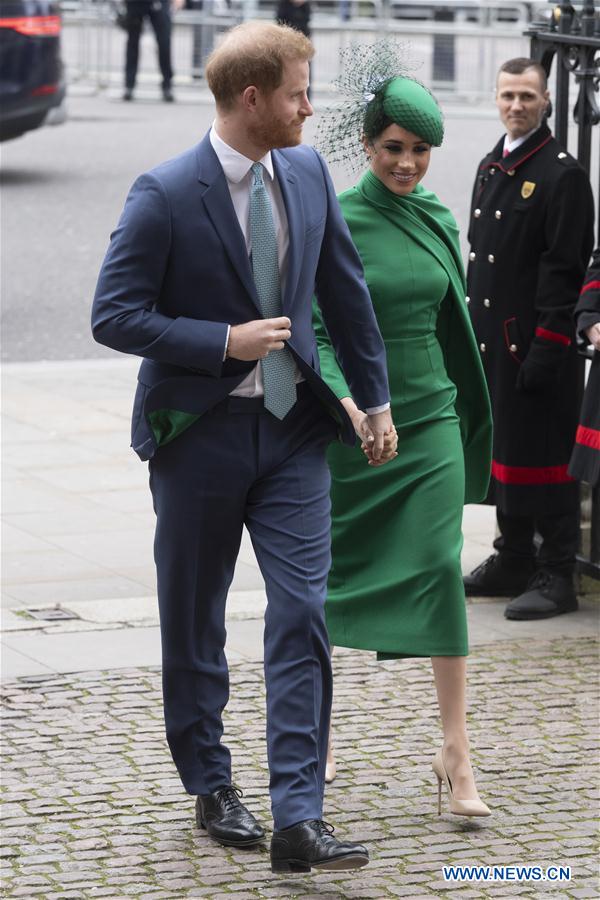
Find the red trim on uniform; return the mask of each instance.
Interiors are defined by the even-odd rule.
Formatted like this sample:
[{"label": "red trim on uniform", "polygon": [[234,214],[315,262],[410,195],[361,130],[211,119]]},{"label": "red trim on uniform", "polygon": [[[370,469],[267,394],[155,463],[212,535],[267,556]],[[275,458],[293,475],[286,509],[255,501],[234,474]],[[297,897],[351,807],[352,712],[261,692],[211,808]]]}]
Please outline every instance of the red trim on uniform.
[{"label": "red trim on uniform", "polygon": [[492,460],[492,475],[495,479],[504,484],[521,485],[536,485],[570,483],[575,480],[567,472],[567,465],[539,467],[508,466]]},{"label": "red trim on uniform", "polygon": [[576,443],[590,448],[594,450],[600,451],[600,430],[594,429],[579,424],[576,434]]},{"label": "red trim on uniform", "polygon": [[509,336],[508,329],[509,323],[516,321],[516,317],[512,317],[505,320],[503,326],[505,341],[506,346],[511,356],[516,363],[520,365],[522,361],[520,357],[510,350],[510,347],[513,342],[511,341]]},{"label": "red trim on uniform", "polygon": [[506,173],[517,168],[528,159],[537,152],[551,140],[553,136],[550,133],[545,140],[523,157],[507,168],[506,169],[502,160],[495,163],[504,173]]},{"label": "red trim on uniform", "polygon": [[581,295],[588,291],[592,289],[600,289],[600,280],[593,280],[588,283],[583,287],[581,291]]},{"label": "red trim on uniform", "polygon": [[571,343],[571,339],[565,335],[560,333],[554,332],[538,326],[535,330],[535,335],[544,339],[558,343],[568,347]]}]

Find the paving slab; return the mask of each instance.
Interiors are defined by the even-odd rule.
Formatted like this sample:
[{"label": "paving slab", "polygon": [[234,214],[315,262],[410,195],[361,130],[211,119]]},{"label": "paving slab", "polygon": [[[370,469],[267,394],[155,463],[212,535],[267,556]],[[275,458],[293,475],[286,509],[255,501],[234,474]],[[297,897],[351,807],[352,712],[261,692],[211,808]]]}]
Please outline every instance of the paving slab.
[{"label": "paving slab", "polygon": [[[429,661],[412,659],[378,664],[371,654],[342,650],[334,654],[335,684],[333,727],[339,775],[326,791],[325,818],[336,826],[336,834],[367,842],[373,861],[364,870],[281,877],[270,874],[266,846],[250,852],[224,848],[210,842],[194,825],[193,802],[181,789],[164,739],[159,669],[148,667],[58,675],[48,672],[6,682],[3,689],[4,778],[3,889],[6,898],[164,897],[313,898],[343,900],[401,897],[447,897],[452,891],[462,898],[559,898],[598,897],[597,849],[597,641],[563,638],[552,640],[503,642],[476,647],[470,661],[469,717],[473,756],[480,792],[494,812],[490,819],[470,820],[449,815],[444,794],[442,816],[437,815],[437,790],[430,761],[440,742],[440,727]],[[245,790],[245,802],[269,827],[268,780],[264,733],[264,694],[261,663],[245,659],[231,664],[231,699],[225,714],[225,739],[232,752],[234,778]],[[569,882],[445,882],[443,865],[571,867]]]}]

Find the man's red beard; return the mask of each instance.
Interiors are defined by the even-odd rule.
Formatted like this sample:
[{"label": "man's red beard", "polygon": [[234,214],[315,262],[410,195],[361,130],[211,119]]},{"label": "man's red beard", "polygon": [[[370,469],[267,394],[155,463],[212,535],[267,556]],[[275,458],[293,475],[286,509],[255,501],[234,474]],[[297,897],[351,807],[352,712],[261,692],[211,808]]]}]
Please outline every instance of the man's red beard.
[{"label": "man's red beard", "polygon": [[267,124],[257,123],[249,127],[249,135],[255,145],[272,149],[295,146],[301,143],[302,137],[302,131],[299,125],[304,123],[304,118],[295,124],[287,124],[274,119]]}]

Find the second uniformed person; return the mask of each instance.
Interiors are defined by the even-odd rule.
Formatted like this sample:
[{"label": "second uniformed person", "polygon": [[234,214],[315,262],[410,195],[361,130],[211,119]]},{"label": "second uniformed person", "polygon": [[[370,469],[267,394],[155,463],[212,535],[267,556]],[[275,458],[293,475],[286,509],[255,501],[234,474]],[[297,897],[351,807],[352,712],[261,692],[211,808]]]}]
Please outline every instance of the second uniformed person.
[{"label": "second uniformed person", "polygon": [[[494,439],[491,487],[486,502],[496,505],[500,535],[493,545],[497,551],[464,579],[468,595],[511,596],[505,615],[513,620],[545,618],[578,609],[573,577],[578,537],[579,484],[567,472],[577,426],[583,374],[577,350],[572,316],[593,246],[593,200],[589,180],[581,165],[558,144],[545,121],[550,102],[544,69],[532,59],[521,58],[507,61],[498,73],[496,102],[506,133],[480,164],[474,186],[469,233],[468,302],[492,400]],[[537,553],[534,538],[536,530],[543,540]]]}]

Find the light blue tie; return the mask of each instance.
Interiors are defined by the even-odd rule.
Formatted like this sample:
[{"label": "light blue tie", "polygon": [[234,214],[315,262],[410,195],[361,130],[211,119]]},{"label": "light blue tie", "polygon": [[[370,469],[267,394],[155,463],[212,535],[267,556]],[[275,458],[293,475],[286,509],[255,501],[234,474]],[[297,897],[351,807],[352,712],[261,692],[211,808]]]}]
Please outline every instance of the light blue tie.
[{"label": "light blue tie", "polygon": [[[252,249],[252,264],[254,280],[262,313],[264,318],[273,318],[282,316],[282,311],[277,242],[271,203],[263,179],[261,163],[254,163],[251,167],[253,178],[250,195],[250,233]],[[289,350],[284,349],[270,352],[261,362],[263,378],[265,407],[277,418],[283,419],[296,402],[295,367],[293,358]]]}]

